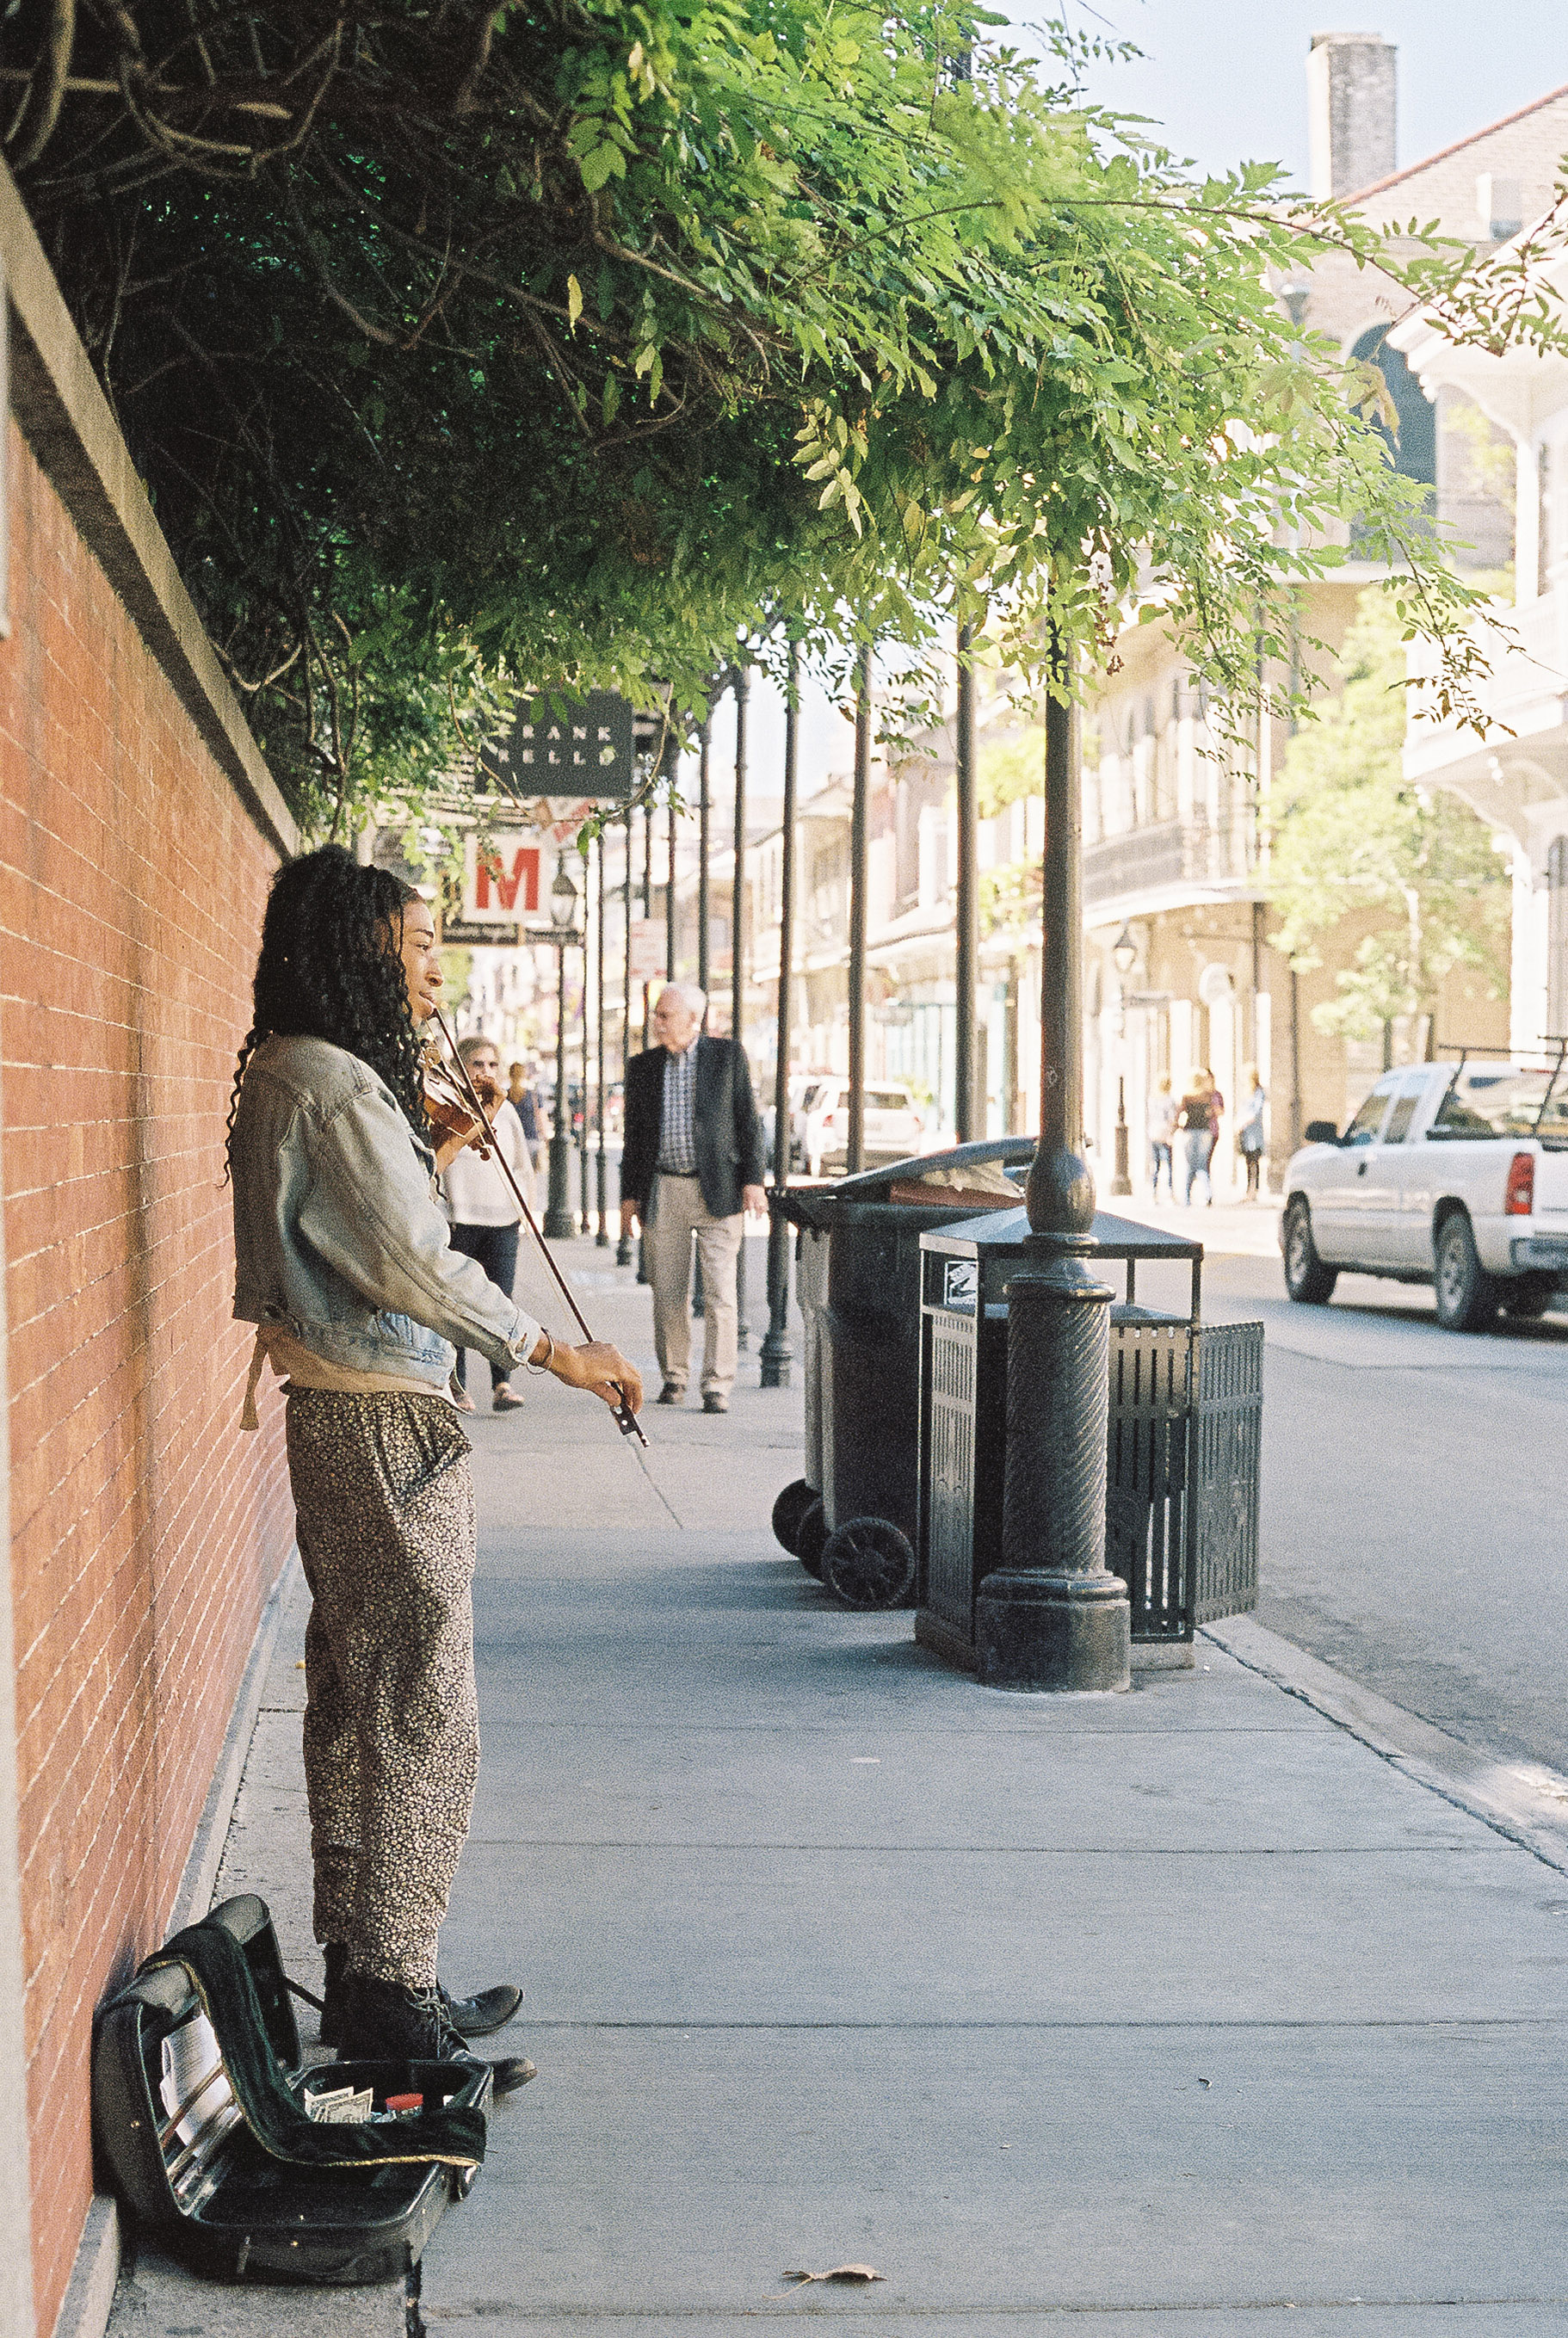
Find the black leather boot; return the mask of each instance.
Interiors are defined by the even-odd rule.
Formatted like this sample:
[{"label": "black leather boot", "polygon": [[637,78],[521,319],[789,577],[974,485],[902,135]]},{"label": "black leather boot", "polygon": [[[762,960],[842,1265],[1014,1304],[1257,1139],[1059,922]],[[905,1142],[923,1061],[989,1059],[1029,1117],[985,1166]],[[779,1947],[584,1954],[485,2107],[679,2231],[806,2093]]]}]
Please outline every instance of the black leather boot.
[{"label": "black leather boot", "polygon": [[[499,1984],[456,2000],[438,1983],[449,2026],[466,2039],[490,2035],[512,2020],[520,2003],[521,1990],[512,1984]],[[326,1974],[319,2036],[322,2046],[338,2047],[343,2015],[343,1984],[348,1967],[348,1950],[345,1943],[329,1942],[322,1949]]]},{"label": "black leather boot", "polygon": [[[340,2060],[447,2061],[477,2067],[480,2061],[449,2021],[439,1988],[418,1990],[349,1970],[342,1977],[338,2048]],[[533,2062],[521,2056],[501,2058],[488,2063],[497,2097],[517,2089],[537,2075]]]}]

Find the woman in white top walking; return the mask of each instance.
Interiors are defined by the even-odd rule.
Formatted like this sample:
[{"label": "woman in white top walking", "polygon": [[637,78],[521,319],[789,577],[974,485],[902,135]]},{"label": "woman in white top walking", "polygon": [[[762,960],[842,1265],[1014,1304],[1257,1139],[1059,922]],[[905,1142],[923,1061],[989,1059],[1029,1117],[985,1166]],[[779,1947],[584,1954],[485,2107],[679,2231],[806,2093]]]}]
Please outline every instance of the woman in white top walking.
[{"label": "woman in white top walking", "polygon": [[1150,1099],[1148,1110],[1148,1133],[1152,1165],[1151,1198],[1158,1199],[1161,1169],[1165,1175],[1168,1199],[1174,1201],[1172,1165],[1172,1140],[1178,1112],[1170,1077],[1161,1076]]},{"label": "woman in white top walking", "polygon": [[[509,1295],[516,1273],[521,1213],[504,1174],[495,1159],[482,1159],[471,1149],[459,1153],[443,1174],[442,1185],[452,1219],[451,1245],[478,1262],[490,1281]],[[520,1120],[502,1088],[498,1052],[491,1041],[473,1034],[460,1042],[459,1051],[494,1127],[498,1145],[531,1206],[533,1173],[529,1151]],[[524,1400],[512,1388],[502,1365],[491,1363],[492,1408],[498,1412],[520,1408]],[[466,1390],[466,1351],[459,1349],[455,1375],[458,1410],[471,1413],[476,1408]]]}]

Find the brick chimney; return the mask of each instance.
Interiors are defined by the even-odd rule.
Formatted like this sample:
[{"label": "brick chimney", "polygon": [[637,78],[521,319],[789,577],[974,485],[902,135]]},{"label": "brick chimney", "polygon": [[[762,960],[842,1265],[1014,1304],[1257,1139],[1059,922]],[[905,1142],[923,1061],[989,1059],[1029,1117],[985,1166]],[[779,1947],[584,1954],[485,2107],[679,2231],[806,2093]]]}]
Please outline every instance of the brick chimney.
[{"label": "brick chimney", "polygon": [[1378,34],[1346,32],[1314,34],[1307,62],[1310,193],[1317,198],[1344,198],[1388,176],[1395,171],[1395,47]]}]

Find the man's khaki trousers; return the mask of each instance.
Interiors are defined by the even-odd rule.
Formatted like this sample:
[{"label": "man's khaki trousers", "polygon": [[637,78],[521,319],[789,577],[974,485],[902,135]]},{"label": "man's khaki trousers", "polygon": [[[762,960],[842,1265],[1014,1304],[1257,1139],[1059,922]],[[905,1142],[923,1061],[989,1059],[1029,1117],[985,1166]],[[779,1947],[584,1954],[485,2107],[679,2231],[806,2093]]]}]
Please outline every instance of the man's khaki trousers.
[{"label": "man's khaki trousers", "polygon": [[694,1233],[702,1266],[705,1331],[701,1391],[729,1395],[737,1370],[736,1266],[744,1226],[744,1213],[722,1219],[708,1214],[698,1178],[656,1175],[646,1241],[653,1291],[656,1353],[665,1382],[685,1389],[690,1371],[691,1322],[688,1305]]}]

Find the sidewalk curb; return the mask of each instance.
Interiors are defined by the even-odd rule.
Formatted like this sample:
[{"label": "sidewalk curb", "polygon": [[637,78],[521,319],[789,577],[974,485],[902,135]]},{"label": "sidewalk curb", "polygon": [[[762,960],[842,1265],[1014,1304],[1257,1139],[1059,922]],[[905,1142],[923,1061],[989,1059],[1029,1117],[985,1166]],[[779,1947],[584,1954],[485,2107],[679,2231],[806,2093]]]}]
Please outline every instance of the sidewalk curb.
[{"label": "sidewalk curb", "polygon": [[1568,1876],[1568,1779],[1539,1763],[1505,1762],[1478,1751],[1337,1671],[1246,1616],[1203,1627],[1201,1634],[1245,1666],[1311,1707],[1424,1788],[1477,1819],[1555,1871]]}]

